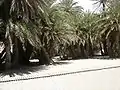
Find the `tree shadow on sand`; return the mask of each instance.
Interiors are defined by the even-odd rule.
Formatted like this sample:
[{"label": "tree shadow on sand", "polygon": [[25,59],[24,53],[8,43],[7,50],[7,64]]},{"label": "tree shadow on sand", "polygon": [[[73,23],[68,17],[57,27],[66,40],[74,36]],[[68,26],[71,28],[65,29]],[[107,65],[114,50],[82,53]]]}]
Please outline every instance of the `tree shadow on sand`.
[{"label": "tree shadow on sand", "polygon": [[30,65],[26,66],[20,66],[16,68],[12,68],[12,69],[6,71],[4,70],[0,71],[0,77],[3,78],[3,77],[8,75],[8,76],[12,77],[16,77],[14,76],[17,75],[22,76],[26,74],[31,74],[31,73],[39,71],[46,70],[48,69],[47,65],[40,65],[36,63],[31,63]]},{"label": "tree shadow on sand", "polygon": [[[6,70],[1,70],[0,73],[0,78],[2,78],[6,76],[13,77],[17,76],[15,75],[24,76],[25,74],[29,74],[28,75],[38,71],[40,72],[44,70],[48,70],[49,69],[49,65],[38,65],[40,64],[36,62],[32,62],[30,65],[26,66],[21,66],[17,68],[14,68],[10,70],[4,71]],[[57,61],[53,63],[54,66],[58,65],[71,64],[71,62],[67,61],[61,62],[63,61]]]}]

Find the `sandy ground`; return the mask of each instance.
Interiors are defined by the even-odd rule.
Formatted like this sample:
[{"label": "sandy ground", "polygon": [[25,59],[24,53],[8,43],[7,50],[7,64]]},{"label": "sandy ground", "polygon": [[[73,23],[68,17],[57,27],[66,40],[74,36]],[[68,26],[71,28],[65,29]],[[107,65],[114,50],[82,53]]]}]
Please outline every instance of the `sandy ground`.
[{"label": "sandy ground", "polygon": [[[14,73],[10,78],[10,75],[5,74],[4,76],[2,73],[0,80],[0,90],[120,90],[120,60],[118,59],[113,60],[109,60],[105,59],[106,60],[98,59],[85,59],[83,60],[78,60],[72,61],[74,60],[68,61],[64,61],[57,65],[44,66],[32,67],[31,69],[27,69],[21,70],[21,74],[20,72],[14,72]],[[44,78],[40,78],[34,79],[33,80],[34,77],[40,77],[54,75],[64,73],[76,72],[78,71],[80,73],[73,73],[65,75],[60,76],[56,76]],[[3,81],[20,79],[23,78],[21,79],[28,78],[32,78],[28,80],[25,80],[15,81],[3,83]],[[112,68],[113,66],[115,68]],[[86,71],[88,72],[83,72]],[[109,68],[110,66],[111,68]]]}]

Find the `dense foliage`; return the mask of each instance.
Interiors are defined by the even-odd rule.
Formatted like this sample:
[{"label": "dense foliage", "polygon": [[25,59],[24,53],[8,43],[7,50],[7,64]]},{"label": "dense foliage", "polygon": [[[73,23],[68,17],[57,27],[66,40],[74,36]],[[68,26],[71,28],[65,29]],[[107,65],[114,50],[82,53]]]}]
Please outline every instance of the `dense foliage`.
[{"label": "dense foliage", "polygon": [[0,1],[0,40],[2,45],[3,43],[3,49],[0,53],[0,66],[6,69],[9,69],[13,67],[16,67],[22,64],[27,65],[29,64],[29,59],[39,59],[39,64],[48,64],[53,63],[52,58],[53,57],[57,55],[59,55],[62,59],[66,59],[73,58],[71,59],[82,58],[87,58],[92,57],[96,54],[95,53],[100,51],[102,56],[103,55],[107,55],[113,58],[120,57],[120,22],[120,1],[118,0],[92,0],[102,5],[103,11],[99,13],[85,12],[84,9],[75,2],[72,0],[62,0],[58,3],[56,3],[56,0],[4,0]]}]

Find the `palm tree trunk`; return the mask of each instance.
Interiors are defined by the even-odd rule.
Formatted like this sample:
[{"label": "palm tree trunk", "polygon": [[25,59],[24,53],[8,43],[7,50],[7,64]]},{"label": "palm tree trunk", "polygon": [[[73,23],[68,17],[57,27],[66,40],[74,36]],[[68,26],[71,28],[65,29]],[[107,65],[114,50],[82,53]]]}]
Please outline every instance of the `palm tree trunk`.
[{"label": "palm tree trunk", "polygon": [[18,45],[18,41],[17,37],[14,37],[14,41],[13,52],[13,57],[12,55],[13,59],[13,65],[14,67],[18,67],[19,65],[19,52]]},{"label": "palm tree trunk", "polygon": [[88,52],[90,57],[93,56],[93,48],[90,37],[88,39],[88,50],[89,48]]},{"label": "palm tree trunk", "polygon": [[25,50],[24,52],[22,44],[20,40],[18,40],[18,45],[19,57],[19,64],[23,64],[25,59],[24,57],[25,55]]},{"label": "palm tree trunk", "polygon": [[25,46],[26,50],[24,50],[22,44],[20,40],[18,41],[19,45],[18,44],[19,52],[19,63],[24,65],[28,65],[30,63],[29,60],[33,50],[33,46],[28,42],[27,43],[26,48]]},{"label": "palm tree trunk", "polygon": [[6,70],[11,68],[12,63],[11,60],[11,54],[10,50],[11,50],[10,42],[9,38],[6,38],[5,45],[6,54],[5,67]]},{"label": "palm tree trunk", "polygon": [[85,48],[81,42],[80,49],[81,47],[81,58],[87,58],[88,56],[87,52],[86,52]]},{"label": "palm tree trunk", "polygon": [[50,58],[44,47],[42,46],[40,51],[38,55],[40,56],[38,56],[39,62],[39,64],[43,65],[44,64],[50,64],[52,62],[52,58],[51,60]]},{"label": "palm tree trunk", "polygon": [[101,54],[103,57],[104,54],[102,46],[102,43],[101,42],[99,43],[100,47]]},{"label": "palm tree trunk", "polygon": [[27,42],[25,55],[25,61],[24,59],[25,63],[25,64],[29,64],[29,60],[33,51],[33,46],[28,42]]},{"label": "palm tree trunk", "polygon": [[103,2],[103,12],[105,12],[105,6],[106,8],[105,3],[105,2]]},{"label": "palm tree trunk", "polygon": [[106,39],[103,43],[104,47],[104,55],[107,55],[108,54],[107,47],[106,43],[107,45],[106,41]]}]

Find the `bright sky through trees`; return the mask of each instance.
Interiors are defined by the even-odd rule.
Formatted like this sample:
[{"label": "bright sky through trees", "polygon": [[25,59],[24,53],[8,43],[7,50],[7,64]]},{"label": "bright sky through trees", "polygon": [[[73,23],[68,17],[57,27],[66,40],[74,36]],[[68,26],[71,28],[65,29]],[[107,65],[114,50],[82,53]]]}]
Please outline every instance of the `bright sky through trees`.
[{"label": "bright sky through trees", "polygon": [[[84,9],[84,11],[89,11],[87,10],[92,11],[98,12],[97,11],[99,10],[98,5],[93,4],[96,2],[89,0],[75,0],[73,1],[78,2],[78,5],[82,6]],[[59,2],[59,0],[56,1]]]},{"label": "bright sky through trees", "polygon": [[79,3],[78,4],[84,8],[84,11],[88,11],[89,10],[90,11],[97,12],[97,13],[101,11],[101,9],[99,5],[101,4],[97,3],[99,4],[95,4],[96,2],[95,1],[87,0],[73,0]]},{"label": "bright sky through trees", "polygon": [[93,3],[95,2],[88,0],[73,0],[80,3],[78,4],[84,8],[84,10],[88,10],[92,11],[96,9],[92,6],[94,6]]}]

